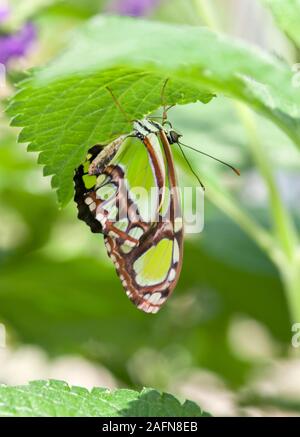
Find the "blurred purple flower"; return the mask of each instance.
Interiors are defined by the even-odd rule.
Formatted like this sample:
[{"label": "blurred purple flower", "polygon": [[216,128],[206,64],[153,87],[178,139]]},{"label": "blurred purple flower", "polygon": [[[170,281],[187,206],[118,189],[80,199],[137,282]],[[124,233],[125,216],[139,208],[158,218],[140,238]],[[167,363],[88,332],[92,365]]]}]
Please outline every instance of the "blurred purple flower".
[{"label": "blurred purple flower", "polygon": [[0,63],[5,64],[12,58],[24,56],[35,39],[36,37],[36,29],[32,23],[28,23],[23,26],[23,28],[17,32],[10,34],[0,34]]},{"label": "blurred purple flower", "polygon": [[10,12],[8,6],[2,5],[0,5],[0,23],[6,20],[9,16]]},{"label": "blurred purple flower", "polygon": [[113,6],[113,10],[119,13],[120,15],[139,16],[147,15],[147,13],[151,12],[151,10],[155,8],[159,2],[159,0],[116,0]]}]

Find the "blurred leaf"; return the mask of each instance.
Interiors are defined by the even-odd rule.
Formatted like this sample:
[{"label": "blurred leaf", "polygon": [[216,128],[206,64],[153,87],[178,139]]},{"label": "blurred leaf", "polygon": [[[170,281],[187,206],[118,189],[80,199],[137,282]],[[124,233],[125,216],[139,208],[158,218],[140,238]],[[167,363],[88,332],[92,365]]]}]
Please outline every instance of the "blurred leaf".
[{"label": "blurred leaf", "polygon": [[300,30],[299,26],[300,18],[300,0],[261,0],[271,11],[278,25],[295,44],[300,49]]},{"label": "blurred leaf", "polygon": [[248,392],[242,394],[240,401],[240,406],[255,407],[266,409],[272,409],[276,408],[281,410],[300,414],[300,399],[295,396],[288,397],[287,395],[281,395],[283,394],[277,396],[267,395],[262,394],[248,391]]},{"label": "blurred leaf", "polygon": [[[181,278],[175,292],[165,309],[155,316],[148,316],[136,310],[125,294],[112,266],[103,261],[87,258],[78,258],[65,262],[50,260],[41,255],[12,260],[0,268],[0,316],[22,342],[40,345],[52,355],[71,353],[80,353],[105,365],[121,380],[131,382],[125,365],[140,348],[149,348],[163,352],[165,348],[180,345],[190,354],[193,364],[211,368],[235,385],[243,382],[250,366],[235,358],[229,348],[226,334],[232,315],[245,314],[260,321],[268,327],[275,338],[288,344],[290,340],[290,325],[285,301],[278,278],[268,274],[243,271],[202,251],[198,239],[193,243],[186,243],[184,264]],[[236,245],[236,256],[240,255],[240,245]],[[170,378],[177,378],[174,373]]]},{"label": "blurred leaf", "polygon": [[59,215],[59,212],[55,203],[55,199],[48,193],[44,195],[38,194],[34,194],[12,188],[4,189],[0,196],[1,202],[21,215],[28,228],[28,234],[26,238],[22,243],[22,246],[18,248],[18,253],[20,254],[40,248],[47,242],[54,224]]},{"label": "blurred leaf", "polygon": [[182,405],[175,397],[166,393],[161,394],[153,389],[145,389],[140,392],[123,389],[113,391],[103,388],[94,388],[90,393],[87,389],[80,387],[70,387],[62,381],[51,380],[47,381],[35,381],[26,386],[0,386],[0,416],[4,417],[8,416],[19,417],[29,416],[38,417],[140,417],[195,417],[208,416],[208,414],[201,411],[197,405],[190,401],[186,401]]},{"label": "blurred leaf", "polygon": [[203,237],[203,249],[214,256],[217,259],[222,259],[224,263],[233,265],[245,271],[256,273],[262,273],[269,274],[272,276],[276,276],[276,269],[269,259],[250,238],[244,235],[241,229],[236,226],[232,221],[225,216],[221,215],[214,217],[206,223],[205,230]]},{"label": "blurred leaf", "polygon": [[212,97],[202,90],[209,88],[243,100],[275,121],[300,145],[299,124],[293,117],[299,117],[299,102],[300,91],[292,87],[292,73],[288,67],[277,59],[203,28],[171,25],[127,18],[107,17],[97,17],[89,22],[81,31],[74,35],[73,41],[64,54],[43,69],[36,71],[32,78],[22,83],[22,89],[15,97],[9,111],[13,118],[13,125],[24,127],[19,140],[30,143],[29,150],[41,152],[39,162],[45,166],[45,174],[54,174],[53,187],[57,188],[60,202],[65,205],[72,195],[72,178],[74,169],[83,159],[89,147],[96,143],[105,144],[114,137],[131,129],[120,110],[116,107],[106,89],[107,84],[111,86],[130,119],[139,118],[160,107],[162,83],[166,76],[170,78],[166,99],[169,104],[190,102],[198,100],[206,102]]},{"label": "blurred leaf", "polygon": [[54,12],[56,9],[59,14],[63,15],[67,13],[75,14],[82,17],[82,18],[86,18],[96,14],[103,10],[106,4],[110,2],[110,0],[60,0],[57,4],[55,8],[52,9]]}]

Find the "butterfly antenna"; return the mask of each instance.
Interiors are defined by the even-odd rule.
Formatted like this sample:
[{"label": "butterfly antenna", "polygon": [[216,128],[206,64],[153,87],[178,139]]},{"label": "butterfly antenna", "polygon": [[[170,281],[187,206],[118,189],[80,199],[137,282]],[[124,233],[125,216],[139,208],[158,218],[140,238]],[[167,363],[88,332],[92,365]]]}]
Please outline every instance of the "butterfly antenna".
[{"label": "butterfly antenna", "polygon": [[165,92],[167,84],[168,84],[169,78],[167,78],[164,82],[161,92],[161,103],[163,107],[162,123],[163,125],[167,118],[166,100],[165,99]]},{"label": "butterfly antenna", "polygon": [[181,143],[176,143],[179,147],[183,156],[191,171],[194,175],[198,181],[203,190],[204,192],[205,190],[205,186],[204,186],[196,172],[194,171],[190,163],[181,146]]},{"label": "butterfly antenna", "polygon": [[167,113],[171,108],[175,106],[176,105],[173,105],[167,106],[165,97],[165,93],[167,85],[169,81],[169,78],[167,78],[164,83],[162,88],[161,95],[161,103],[163,107],[162,123],[163,125],[166,123],[167,117]]},{"label": "butterfly antenna", "polygon": [[130,122],[131,124],[132,120],[130,120],[126,112],[119,102],[117,98],[115,96],[113,92],[110,87],[107,86],[106,88],[107,90],[110,94],[116,106],[120,111],[123,115],[125,119],[129,124]]},{"label": "butterfly antenna", "polygon": [[195,148],[182,143],[183,142],[178,143],[178,144],[185,147],[202,154],[210,158],[223,164],[228,167],[235,173],[239,176],[241,174],[239,170],[228,163],[221,160],[207,153]]}]

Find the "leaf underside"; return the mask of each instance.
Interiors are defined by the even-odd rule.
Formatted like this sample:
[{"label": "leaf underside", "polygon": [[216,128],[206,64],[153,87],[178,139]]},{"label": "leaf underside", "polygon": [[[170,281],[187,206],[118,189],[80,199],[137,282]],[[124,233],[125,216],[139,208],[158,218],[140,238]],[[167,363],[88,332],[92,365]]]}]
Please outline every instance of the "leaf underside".
[{"label": "leaf underside", "polygon": [[[52,184],[57,191],[60,204],[64,205],[72,198],[74,169],[84,160],[87,150],[95,144],[105,144],[119,135],[131,131],[131,120],[150,114],[162,105],[161,91],[165,79],[170,78],[164,101],[169,105],[200,101],[207,104],[216,92],[242,100],[269,117],[282,128],[300,145],[299,106],[300,90],[292,88],[292,73],[288,66],[281,61],[241,43],[237,43],[203,28],[175,25],[117,17],[99,16],[89,22],[77,32],[66,51],[46,67],[33,71],[31,77],[20,84],[20,89],[11,102],[8,111],[12,118],[12,125],[23,127],[18,141],[29,143],[29,151],[40,152],[38,162],[43,165],[45,175],[53,175]],[[117,107],[106,87],[111,88],[127,116]]]}]

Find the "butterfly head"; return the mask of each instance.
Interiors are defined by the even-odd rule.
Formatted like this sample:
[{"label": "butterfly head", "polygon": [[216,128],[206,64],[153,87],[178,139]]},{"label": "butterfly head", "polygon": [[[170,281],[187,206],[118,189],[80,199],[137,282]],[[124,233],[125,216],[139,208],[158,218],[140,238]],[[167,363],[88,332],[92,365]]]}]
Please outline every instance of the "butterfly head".
[{"label": "butterfly head", "polygon": [[[168,140],[171,145],[174,144],[178,143],[180,138],[182,137],[182,134],[179,133],[174,130],[172,124],[167,120],[166,119],[163,123],[163,127]],[[168,126],[168,128],[165,127]]]},{"label": "butterfly head", "polygon": [[180,134],[174,130],[172,128],[168,133],[167,131],[167,136],[168,140],[171,145],[175,143],[177,144],[182,136],[182,134]]}]

